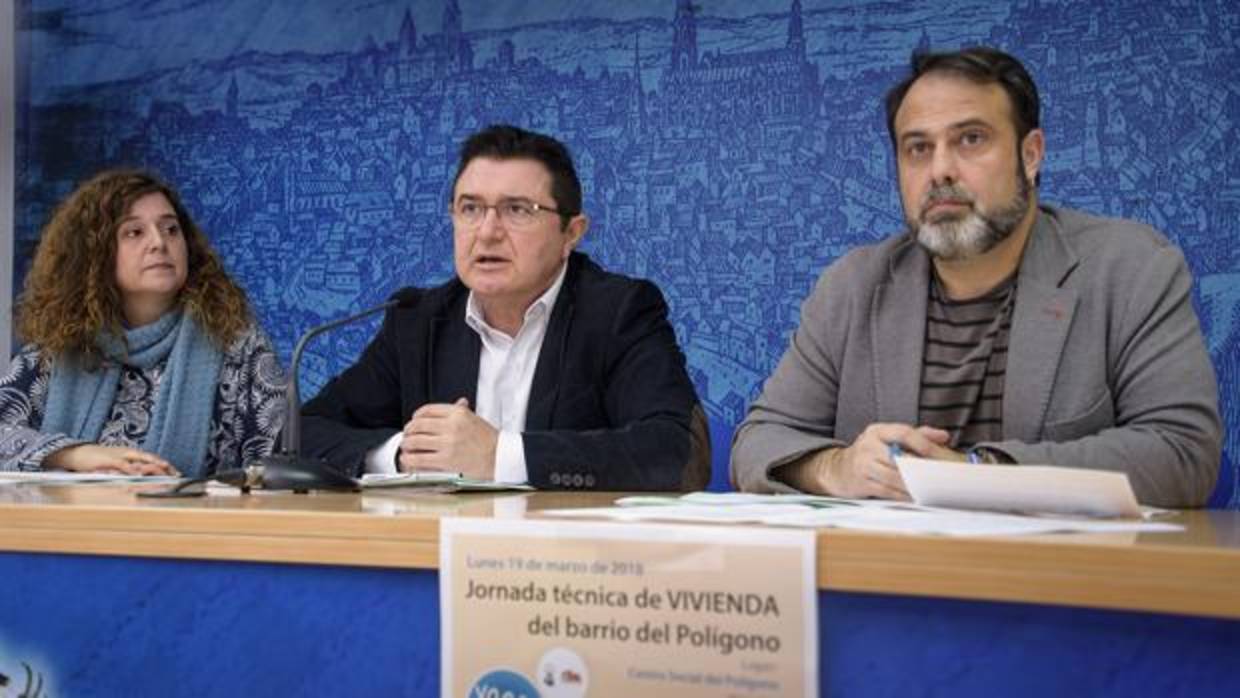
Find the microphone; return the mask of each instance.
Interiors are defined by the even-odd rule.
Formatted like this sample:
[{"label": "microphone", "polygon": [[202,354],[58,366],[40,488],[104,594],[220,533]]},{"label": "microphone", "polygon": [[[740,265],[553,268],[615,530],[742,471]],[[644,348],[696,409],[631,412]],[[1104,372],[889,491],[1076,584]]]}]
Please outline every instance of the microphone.
[{"label": "microphone", "polygon": [[227,472],[231,474],[245,473],[239,482],[227,482],[241,487],[244,491],[256,485],[267,489],[289,489],[299,493],[318,490],[355,491],[360,489],[357,481],[330,467],[325,460],[302,456],[300,452],[300,421],[299,368],[302,353],[309,341],[321,334],[380,312],[395,308],[408,308],[414,305],[417,296],[411,290],[394,294],[388,301],[354,314],[312,328],[301,336],[293,351],[286,391],[286,413],[280,448],[275,454],[259,459],[257,465]]},{"label": "microphone", "polygon": [[202,496],[206,494],[206,485],[212,481],[239,488],[243,494],[247,494],[254,488],[273,490],[292,490],[296,493],[306,493],[313,489],[351,491],[359,489],[356,482],[337,473],[323,464],[309,460],[313,465],[309,467],[295,459],[284,460],[282,456],[269,456],[259,461],[268,463],[264,465],[251,465],[239,468],[216,471],[214,474],[186,480],[168,489],[138,491],[136,496],[147,498],[173,498]]},{"label": "microphone", "polygon": [[[344,478],[351,481],[342,487],[335,487],[335,478],[345,477],[320,462],[316,468],[327,468],[321,471],[311,468],[303,468],[295,460],[288,463],[274,463],[263,465],[252,465],[242,468],[218,471],[207,479],[214,480],[224,484],[240,488],[243,493],[247,493],[253,488],[272,490],[292,490],[297,493],[304,493],[314,489],[332,489],[350,491],[358,489],[356,482],[349,478]],[[322,473],[331,473],[325,479]]]}]

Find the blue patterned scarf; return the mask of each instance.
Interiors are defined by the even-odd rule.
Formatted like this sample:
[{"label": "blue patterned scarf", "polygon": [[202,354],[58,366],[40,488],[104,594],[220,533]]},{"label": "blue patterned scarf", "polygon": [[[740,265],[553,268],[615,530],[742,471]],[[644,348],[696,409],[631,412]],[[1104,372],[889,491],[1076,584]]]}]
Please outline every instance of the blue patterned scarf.
[{"label": "blue patterned scarf", "polygon": [[167,360],[153,403],[150,423],[141,449],[157,454],[171,463],[187,477],[203,475],[216,390],[223,356],[194,320],[178,310],[166,314],[153,323],[125,331],[124,340],[112,335],[102,335],[97,343],[107,358],[102,367],[93,371],[86,371],[75,357],[58,357],[53,365],[42,428],[44,433],[62,433],[83,441],[97,442],[113,408],[120,380],[122,363],[145,371]]}]

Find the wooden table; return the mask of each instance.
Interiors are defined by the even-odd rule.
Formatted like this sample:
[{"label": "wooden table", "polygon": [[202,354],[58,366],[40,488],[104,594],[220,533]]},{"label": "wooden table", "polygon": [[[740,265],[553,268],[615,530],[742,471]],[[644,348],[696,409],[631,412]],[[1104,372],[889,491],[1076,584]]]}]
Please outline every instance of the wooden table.
[{"label": "wooden table", "polygon": [[[435,571],[438,561],[438,522],[441,517],[539,517],[544,509],[610,505],[617,493],[518,493],[453,495],[397,490],[360,494],[219,493],[196,499],[143,499],[134,494],[148,485],[59,486],[24,484],[0,486],[0,551],[0,579],[10,579],[14,592],[0,609],[0,672],[14,674],[5,652],[43,653],[60,695],[83,694],[82,672],[107,673],[96,660],[47,660],[66,645],[42,646],[34,614],[55,626],[67,623],[92,637],[98,622],[88,598],[115,600],[152,579],[170,587],[206,585],[249,609],[266,608],[271,592],[266,581],[277,576],[302,595],[307,613],[332,605],[334,616],[348,623],[359,596],[433,623],[397,623],[382,632],[400,636],[402,626],[418,625],[421,638],[390,657],[395,667],[420,666],[418,681],[362,682],[379,690],[401,694],[437,694],[437,634]],[[821,590],[823,691],[916,689],[917,682],[874,683],[876,675],[853,677],[845,664],[869,649],[907,643],[910,650],[887,659],[923,673],[944,662],[926,654],[925,644],[959,646],[949,665],[977,666],[963,654],[979,652],[1008,670],[1033,648],[1021,646],[1089,628],[1110,644],[1132,636],[1143,645],[1095,648],[1073,664],[1086,673],[1093,666],[1123,675],[1149,643],[1202,641],[1216,652],[1240,650],[1240,511],[1193,511],[1176,514],[1187,529],[1183,533],[976,538],[889,535],[827,529],[818,534],[817,580]],[[1178,686],[1211,691],[1240,684],[1236,668],[1204,665],[1198,646],[1194,680]],[[240,622],[250,615],[227,606],[240,645],[271,646],[261,631],[273,619],[255,615],[257,625]],[[202,626],[181,617],[196,601],[166,594],[164,614],[190,628]],[[1075,678],[1088,693],[1129,691],[1129,680]],[[266,686],[260,665],[277,672],[275,662],[253,664],[245,690]],[[347,573],[350,592],[324,590],[321,578]],[[105,621],[105,637],[133,642],[134,631]],[[951,625],[962,616],[983,626],[976,639]],[[225,649],[228,639],[204,636],[189,644]],[[1004,651],[983,638],[987,632],[1011,636]],[[374,668],[389,650],[359,654]],[[139,666],[128,653],[117,653],[126,672]],[[155,631],[138,634],[154,645],[168,638]],[[956,686],[951,693],[982,691],[977,682]],[[128,603],[153,604],[150,594],[140,591]],[[207,691],[229,692],[223,683],[196,686]],[[303,687],[321,686],[326,675],[320,671]],[[335,642],[337,632],[327,626],[320,641]],[[386,646],[393,638],[376,636],[371,647]],[[1035,680],[1031,688],[1054,690],[1054,684]],[[256,581],[251,589],[235,580],[237,574]],[[387,599],[413,593],[413,603]],[[1151,687],[1142,669],[1137,687]]]}]

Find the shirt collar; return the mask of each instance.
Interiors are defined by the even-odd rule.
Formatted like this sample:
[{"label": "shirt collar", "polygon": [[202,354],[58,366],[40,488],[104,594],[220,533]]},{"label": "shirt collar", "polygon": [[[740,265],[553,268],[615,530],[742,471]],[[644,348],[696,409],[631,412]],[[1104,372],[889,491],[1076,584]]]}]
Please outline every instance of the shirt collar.
[{"label": "shirt collar", "polygon": [[[530,304],[525,311],[523,318],[523,328],[532,318],[549,315],[557,300],[565,278],[568,265],[567,261],[562,264],[554,282],[547,290]],[[495,333],[500,332],[489,325],[484,318],[480,304],[471,288],[468,296],[465,317],[466,324],[478,333]]]}]

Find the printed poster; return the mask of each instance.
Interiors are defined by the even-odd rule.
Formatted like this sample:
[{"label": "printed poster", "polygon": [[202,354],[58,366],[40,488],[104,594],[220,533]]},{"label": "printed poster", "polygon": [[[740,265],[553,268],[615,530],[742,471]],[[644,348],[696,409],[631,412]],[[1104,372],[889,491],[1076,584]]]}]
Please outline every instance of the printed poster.
[{"label": "printed poster", "polygon": [[441,520],[440,572],[442,696],[475,698],[581,698],[585,696],[712,697],[816,696],[817,692],[817,624],[814,531],[763,528],[452,518]]}]

